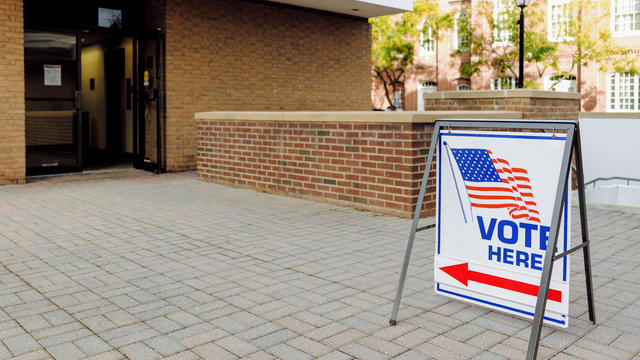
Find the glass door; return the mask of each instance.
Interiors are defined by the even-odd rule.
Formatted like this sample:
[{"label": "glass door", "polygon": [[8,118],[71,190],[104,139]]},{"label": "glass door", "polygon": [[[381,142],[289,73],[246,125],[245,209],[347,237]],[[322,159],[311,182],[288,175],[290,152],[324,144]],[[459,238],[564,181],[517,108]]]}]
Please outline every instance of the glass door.
[{"label": "glass door", "polygon": [[80,60],[77,34],[25,29],[25,87],[26,109],[26,167],[27,175],[67,172],[81,170],[82,156],[80,140],[81,128],[81,105],[79,71]]}]

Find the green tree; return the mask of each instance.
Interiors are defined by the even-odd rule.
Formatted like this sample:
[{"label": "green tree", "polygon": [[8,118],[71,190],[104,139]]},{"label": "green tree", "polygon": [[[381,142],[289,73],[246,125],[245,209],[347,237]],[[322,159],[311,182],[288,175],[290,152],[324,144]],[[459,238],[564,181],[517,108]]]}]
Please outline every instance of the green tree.
[{"label": "green tree", "polygon": [[[459,36],[467,37],[468,47],[455,51],[451,56],[462,57],[460,72],[462,76],[471,77],[488,67],[496,71],[499,76],[507,76],[518,77],[519,33],[519,10],[512,0],[502,0],[501,6],[495,8],[492,0],[480,0],[471,15],[457,17],[462,23],[458,25]],[[531,7],[527,8],[525,39],[525,61],[534,65],[538,77],[542,77],[545,72],[557,62],[557,46],[546,39],[546,36],[537,29],[543,26],[545,18],[545,11],[539,8],[545,5],[540,2],[533,2]],[[532,86],[534,82],[528,82],[524,85]]]},{"label": "green tree", "polygon": [[[440,13],[437,0],[416,0],[414,4],[414,10],[403,14],[383,16],[369,19],[372,30],[372,62],[375,73],[382,83],[385,92],[385,96],[392,110],[396,109],[391,97],[403,84],[403,78],[408,66],[414,63],[415,46],[419,41],[421,32],[427,34],[430,29],[436,43],[441,29],[445,28],[450,21],[450,15]],[[425,41],[429,41],[425,35]]]},{"label": "green tree", "polygon": [[[596,62],[601,70],[612,68],[619,72],[627,71],[638,73],[638,64],[637,57],[631,54],[630,50],[618,45],[613,39],[609,28],[610,6],[608,0],[572,0],[557,11],[564,11],[568,20],[564,22],[557,22],[550,26],[553,41],[549,40],[546,19],[546,3],[533,1],[529,7],[525,8],[525,42],[524,51],[526,64],[533,65],[535,76],[525,80],[525,87],[535,87],[548,71],[560,76],[554,76],[555,81],[560,81],[577,71],[578,77],[578,91],[580,91],[580,75],[582,67]],[[519,9],[512,0],[502,0],[503,5],[495,8],[492,0],[481,0],[474,9],[471,22],[466,28],[470,46],[468,51],[457,51],[451,56],[466,57],[460,67],[460,74],[470,77],[488,67],[494,70],[500,76],[509,76],[518,77],[519,31]]]}]

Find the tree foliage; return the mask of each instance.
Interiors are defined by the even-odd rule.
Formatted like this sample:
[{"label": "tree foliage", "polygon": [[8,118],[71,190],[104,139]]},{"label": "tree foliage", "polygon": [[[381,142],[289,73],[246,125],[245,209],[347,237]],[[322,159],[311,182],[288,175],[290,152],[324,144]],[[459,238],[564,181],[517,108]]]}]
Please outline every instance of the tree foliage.
[{"label": "tree foliage", "polygon": [[[554,41],[549,40],[546,3],[533,1],[529,7],[525,8],[525,41],[524,45],[525,63],[533,66],[535,76],[525,81],[525,87],[534,87],[547,72],[564,75],[575,72],[577,66],[588,66],[592,63],[597,63],[600,70],[613,69],[619,72],[629,71],[633,73],[637,73],[637,58],[631,54],[629,50],[617,44],[609,28],[610,8],[608,0],[571,0],[568,4],[566,10],[569,20],[555,29],[557,37]],[[509,76],[518,77],[519,33],[519,20],[520,10],[512,0],[502,0],[504,5],[495,10],[493,0],[481,0],[474,6],[472,15],[463,18],[473,20],[457,28],[469,38],[469,47],[455,52],[452,56],[461,57],[462,61],[459,70],[462,76],[470,77],[488,68],[494,70],[498,76]],[[555,76],[556,81],[560,81],[567,76]]]},{"label": "tree foliage", "polygon": [[430,29],[435,40],[439,39],[440,30],[450,25],[450,15],[439,11],[438,0],[415,0],[414,5],[414,10],[403,14],[383,16],[369,19],[372,30],[372,60],[374,71],[383,84],[385,95],[391,109],[396,110],[391,97],[402,84],[407,67],[413,63],[415,52],[415,46],[419,41],[421,33],[427,34]]}]

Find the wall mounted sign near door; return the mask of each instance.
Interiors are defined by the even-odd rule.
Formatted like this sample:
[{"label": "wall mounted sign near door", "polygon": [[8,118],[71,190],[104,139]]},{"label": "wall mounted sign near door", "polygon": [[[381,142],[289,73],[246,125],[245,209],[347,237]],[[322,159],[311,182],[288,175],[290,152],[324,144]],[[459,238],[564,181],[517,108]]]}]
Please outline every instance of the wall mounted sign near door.
[{"label": "wall mounted sign near door", "polygon": [[[566,138],[566,134],[472,131],[440,131],[437,173],[437,215],[436,228],[435,287],[436,293],[516,315],[533,319],[550,228]],[[553,269],[544,322],[564,328],[568,326],[569,284],[569,259],[566,255]],[[568,250],[570,246],[570,216],[569,197],[565,196],[556,254]]]},{"label": "wall mounted sign near door", "polygon": [[44,86],[61,86],[62,84],[61,65],[54,65],[44,64]]}]

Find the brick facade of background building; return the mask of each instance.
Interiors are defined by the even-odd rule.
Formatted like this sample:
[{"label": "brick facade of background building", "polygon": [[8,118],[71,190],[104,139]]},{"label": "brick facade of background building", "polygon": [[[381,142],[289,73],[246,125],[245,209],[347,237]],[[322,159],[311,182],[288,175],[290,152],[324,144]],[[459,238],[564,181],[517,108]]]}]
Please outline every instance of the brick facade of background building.
[{"label": "brick facade of background building", "polygon": [[0,17],[2,21],[0,25],[0,70],[0,184],[23,183],[25,178],[25,105],[24,82],[24,52],[23,13],[22,0],[3,0],[0,4]]},{"label": "brick facade of background building", "polygon": [[211,0],[174,0],[167,2],[166,14],[166,170],[175,171],[195,168],[195,125],[193,114],[200,111],[229,111],[246,110],[265,111],[282,110],[286,111],[307,110],[367,110],[371,109],[370,92],[370,28],[367,20],[310,10],[256,2]]},{"label": "brick facade of background building", "polygon": [[[470,90],[492,90],[492,80],[502,76],[513,77],[511,73],[500,75],[492,68],[487,66],[469,79],[461,76],[459,70],[460,58],[451,56],[455,51],[454,30],[441,30],[440,37],[433,49],[421,49],[420,43],[416,42],[414,64],[408,67],[403,80],[403,110],[437,110],[428,107],[420,108],[420,83],[437,83],[437,91],[457,91],[459,86],[468,85]],[[600,67],[606,64],[591,60],[588,66],[571,66],[571,57],[578,51],[573,47],[557,43],[560,71],[567,71],[571,75],[579,78],[577,71],[581,71],[581,111],[621,111],[607,109],[607,76],[615,72],[612,66]],[[630,56],[640,56],[640,31],[637,30],[625,33],[612,33],[612,40],[623,48],[630,50]],[[375,108],[384,109],[389,105],[384,96],[384,92],[381,82],[372,73],[372,101]],[[478,0],[470,0],[451,2],[447,0],[440,0],[440,8],[453,14],[459,13],[464,7],[473,9],[478,6]],[[525,10],[525,17],[530,15],[535,11],[548,13],[550,0],[534,2]],[[545,79],[556,74],[552,69],[547,69],[541,78],[536,81],[536,89],[549,90],[545,84]],[[536,79],[538,70],[534,64],[525,63],[525,80]],[[588,25],[597,20],[592,19],[603,15],[599,13],[605,9],[585,10],[585,17]],[[614,17],[611,15],[599,20],[601,27],[611,28],[608,22]],[[548,36],[547,18],[538,31]],[[486,20],[476,18],[472,16],[470,20],[472,23]],[[527,17],[525,21],[526,27],[531,26]],[[629,0],[610,0],[612,2]],[[500,0],[509,2],[514,0]],[[517,72],[517,59],[515,65]],[[635,100],[640,102],[640,98]]]}]

